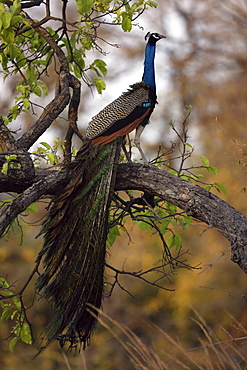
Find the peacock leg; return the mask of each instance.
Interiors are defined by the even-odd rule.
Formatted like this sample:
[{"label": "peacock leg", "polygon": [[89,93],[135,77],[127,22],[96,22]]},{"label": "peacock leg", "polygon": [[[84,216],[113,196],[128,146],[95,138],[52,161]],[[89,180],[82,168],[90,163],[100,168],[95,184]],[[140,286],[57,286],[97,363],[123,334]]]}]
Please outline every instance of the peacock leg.
[{"label": "peacock leg", "polygon": [[140,138],[142,133],[144,129],[144,126],[140,125],[139,125],[136,130],[134,141],[134,142],[140,153],[143,160],[144,164],[145,167],[149,166],[149,162],[148,162],[142,149],[140,143]]}]

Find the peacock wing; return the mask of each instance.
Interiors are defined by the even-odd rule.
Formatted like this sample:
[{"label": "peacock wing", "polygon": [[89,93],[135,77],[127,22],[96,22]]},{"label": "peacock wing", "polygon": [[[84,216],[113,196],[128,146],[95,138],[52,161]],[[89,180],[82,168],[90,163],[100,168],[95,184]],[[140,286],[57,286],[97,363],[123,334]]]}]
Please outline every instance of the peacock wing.
[{"label": "peacock wing", "polygon": [[[88,126],[87,131],[87,137],[93,141],[93,143],[102,144],[106,144],[106,142],[98,142],[94,139],[104,136],[105,138],[110,135],[115,134],[108,142],[113,141],[116,137],[125,135],[136,128],[142,120],[150,111],[150,105],[146,106],[142,104],[149,99],[150,89],[143,81],[130,86],[130,89],[108,105],[95,116],[93,117]],[[131,123],[137,120],[136,125]],[[129,125],[133,126],[128,127]],[[119,134],[115,133],[119,132]]]}]

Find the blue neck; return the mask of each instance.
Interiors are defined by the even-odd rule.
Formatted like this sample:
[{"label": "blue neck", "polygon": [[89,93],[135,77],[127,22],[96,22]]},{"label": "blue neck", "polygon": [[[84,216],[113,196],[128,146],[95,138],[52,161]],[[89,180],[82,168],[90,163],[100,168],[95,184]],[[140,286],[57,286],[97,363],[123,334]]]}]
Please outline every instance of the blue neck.
[{"label": "blue neck", "polygon": [[154,63],[155,53],[155,48],[156,50],[155,44],[152,45],[148,42],[146,46],[145,53],[144,67],[144,71],[142,79],[143,83],[144,82],[148,85],[156,92],[155,77]]}]

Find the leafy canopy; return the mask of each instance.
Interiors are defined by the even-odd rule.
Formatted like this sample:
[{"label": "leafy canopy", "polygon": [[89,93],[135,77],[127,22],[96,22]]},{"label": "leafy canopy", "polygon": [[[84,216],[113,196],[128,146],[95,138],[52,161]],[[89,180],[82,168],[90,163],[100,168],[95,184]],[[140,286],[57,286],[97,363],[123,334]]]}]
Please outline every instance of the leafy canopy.
[{"label": "leafy canopy", "polygon": [[[42,19],[36,20],[30,18],[27,11],[21,8],[20,0],[14,0],[11,6],[7,5],[10,1],[0,0],[0,61],[4,78],[18,74],[18,81],[15,94],[15,105],[9,109],[9,114],[3,118],[6,124],[15,119],[22,111],[26,112],[30,109],[31,103],[30,99],[32,94],[40,97],[44,94],[48,94],[48,88],[41,78],[47,73],[52,62],[56,62],[56,47],[47,41],[39,31],[39,26],[44,27],[46,31],[65,56],[71,73],[76,77],[82,79],[89,86],[95,85],[99,94],[106,88],[103,78],[107,75],[107,67],[105,61],[101,59],[96,59],[91,63],[87,63],[87,54],[92,48],[104,53],[98,43],[98,31],[99,27],[106,24],[121,27],[124,32],[130,32],[134,21],[140,16],[147,7],[156,7],[157,5],[154,1],[140,0],[132,1],[84,0],[76,0],[77,16],[73,14],[76,19],[72,22],[67,19],[68,8],[64,5],[62,18],[52,15],[49,6],[49,1],[46,7],[46,14]],[[90,71],[96,76],[91,80],[88,75]]]}]

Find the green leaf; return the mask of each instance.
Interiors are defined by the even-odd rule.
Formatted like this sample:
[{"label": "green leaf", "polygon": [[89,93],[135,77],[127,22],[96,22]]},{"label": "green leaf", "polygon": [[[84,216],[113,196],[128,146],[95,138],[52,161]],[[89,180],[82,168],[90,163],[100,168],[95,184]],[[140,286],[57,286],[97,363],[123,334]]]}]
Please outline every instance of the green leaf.
[{"label": "green leaf", "polygon": [[166,207],[169,214],[174,215],[176,213],[177,209],[176,205],[173,204],[169,202],[166,202]]},{"label": "green leaf", "polygon": [[46,84],[39,80],[38,82],[43,91],[44,94],[47,95],[48,95],[48,86],[47,88]]},{"label": "green leaf", "polygon": [[117,236],[120,236],[120,233],[117,225],[115,225],[115,226],[111,228],[108,234],[106,244],[107,248],[111,248],[114,243]]},{"label": "green leaf", "polygon": [[52,153],[47,153],[47,157],[50,164],[56,164],[57,160],[56,162],[56,156]]},{"label": "green leaf", "polygon": [[20,0],[14,0],[13,5],[10,7],[10,11],[12,15],[15,15],[19,13],[21,9],[21,7]]},{"label": "green leaf", "polygon": [[177,233],[175,233],[175,239],[174,237],[175,241],[175,245],[176,249],[180,248],[182,244],[182,240],[181,236]]},{"label": "green leaf", "polygon": [[194,147],[190,144],[186,142],[185,141],[184,145],[189,147],[192,148]]},{"label": "green leaf", "polygon": [[13,293],[7,290],[1,290],[0,293],[1,294],[5,296],[12,295]]},{"label": "green leaf", "polygon": [[37,96],[41,97],[42,95],[42,91],[39,86],[36,85],[33,89],[33,94],[34,92]]},{"label": "green leaf", "polygon": [[90,37],[85,37],[87,38],[82,38],[81,37],[80,42],[85,50],[89,50],[91,49],[93,45],[92,42],[92,38]]},{"label": "green leaf", "polygon": [[214,184],[216,188],[219,192],[221,192],[225,195],[227,195],[227,191],[224,185],[220,183],[216,183],[216,181]]},{"label": "green leaf", "polygon": [[102,79],[98,78],[94,78],[94,83],[97,90],[100,95],[104,89],[105,91],[106,86],[105,82]]},{"label": "green leaf", "polygon": [[187,231],[188,230],[188,226],[192,223],[193,219],[193,217],[191,216],[185,215],[184,217],[180,219],[180,222],[183,229]]},{"label": "green leaf", "polygon": [[212,173],[216,175],[218,175],[218,169],[215,167],[211,167],[207,168],[207,171]]},{"label": "green leaf", "polygon": [[8,320],[11,316],[13,309],[10,307],[6,307],[8,308],[5,308],[1,316],[1,320],[4,321]]},{"label": "green leaf", "polygon": [[9,117],[11,120],[16,119],[16,118],[20,113],[21,109],[20,111],[20,106],[17,104],[15,105],[9,109],[9,113],[10,113]]},{"label": "green leaf", "polygon": [[21,52],[18,57],[17,60],[19,68],[24,67],[26,64],[27,60],[23,52]]},{"label": "green leaf", "polygon": [[9,28],[11,22],[12,16],[9,12],[5,12],[7,13],[3,13],[1,17],[2,24],[2,28],[5,29]]},{"label": "green leaf", "polygon": [[210,162],[209,161],[205,156],[200,156],[201,161],[204,166],[208,167]]},{"label": "green leaf", "polygon": [[80,67],[76,64],[74,64],[74,73],[76,77],[80,79],[82,76],[82,71]]},{"label": "green leaf", "polygon": [[158,6],[158,4],[156,2],[149,0],[147,2],[146,0],[146,5],[150,6],[151,7],[157,8]]},{"label": "green leaf", "polygon": [[205,190],[210,191],[212,187],[211,185],[207,185],[206,187],[205,185]]},{"label": "green leaf", "polygon": [[17,309],[17,311],[12,312],[14,313],[14,314],[18,312],[18,310],[22,310],[21,309],[21,303],[18,297],[16,296],[13,297],[13,302],[15,306]]},{"label": "green leaf", "polygon": [[4,13],[6,9],[5,8],[4,4],[0,3],[0,16]]},{"label": "green leaf", "polygon": [[2,166],[1,172],[6,175],[7,175],[8,171],[9,163],[7,162],[5,162]]},{"label": "green leaf", "polygon": [[169,169],[168,172],[176,176],[177,176],[177,172],[175,170]]},{"label": "green leaf", "polygon": [[0,35],[0,37],[4,43],[9,44],[13,43],[14,42],[14,38],[15,36],[14,31],[12,27],[10,27],[8,28],[3,30],[3,31]]},{"label": "green leaf", "polygon": [[131,19],[129,13],[125,12],[124,12],[120,15],[122,15],[122,28],[124,32],[130,32],[132,28],[132,24]]},{"label": "green leaf", "polygon": [[169,236],[171,237],[168,237],[167,242],[168,248],[171,249],[174,245],[174,240],[173,236]]},{"label": "green leaf", "polygon": [[37,212],[38,210],[37,204],[35,203],[33,203],[29,205],[26,210],[29,212]]},{"label": "green leaf", "polygon": [[[3,288],[9,288],[9,284],[8,283],[4,278],[0,278],[0,286]],[[8,200],[9,202],[12,200]]]},{"label": "green leaf", "polygon": [[79,14],[82,14],[90,12],[93,6],[93,4],[94,0],[76,0],[77,4],[77,10]]},{"label": "green leaf", "polygon": [[139,228],[144,231],[145,230],[152,230],[152,225],[151,225],[148,223],[143,221],[139,221],[138,224]]},{"label": "green leaf", "polygon": [[179,176],[180,178],[186,181],[190,181],[189,180],[188,176],[187,176],[183,174]]},{"label": "green leaf", "polygon": [[11,20],[11,25],[12,27],[16,25],[20,20],[21,22],[23,18],[22,17],[18,15],[14,15]]},{"label": "green leaf", "polygon": [[180,235],[178,233],[174,233],[172,236],[167,239],[167,244],[170,249],[175,246],[177,250],[180,246],[181,248],[182,243],[182,239]]},{"label": "green leaf", "polygon": [[25,322],[22,326],[20,333],[20,337],[23,342],[27,344],[31,344],[32,342],[31,334],[29,325],[26,323]]},{"label": "green leaf", "polygon": [[20,49],[15,45],[14,44],[10,44],[8,47],[10,59],[11,60],[15,59],[20,53]]},{"label": "green leaf", "polygon": [[19,310],[15,310],[12,312],[11,319],[12,321],[16,315],[19,314],[20,310],[18,309]]},{"label": "green leaf", "polygon": [[85,62],[83,58],[82,59],[82,55],[81,53],[77,53],[76,57],[75,58],[76,64],[81,68],[79,69],[84,70],[85,68]]},{"label": "green leaf", "polygon": [[28,98],[23,98],[23,106],[25,109],[29,109],[30,107],[30,102]]},{"label": "green leaf", "polygon": [[16,154],[12,154],[10,155],[6,155],[5,157],[8,162],[13,161],[11,160],[16,160],[17,159],[17,155]]},{"label": "green leaf", "polygon": [[48,143],[44,142],[39,143],[46,148],[46,149],[51,150],[51,147]]},{"label": "green leaf", "polygon": [[168,226],[170,222],[170,220],[165,220],[167,219],[163,220],[162,221],[162,222],[159,228],[161,233],[164,234],[166,233]]},{"label": "green leaf", "polygon": [[18,337],[13,337],[15,338],[12,338],[9,344],[9,349],[12,354],[14,350],[14,348],[18,340]]},{"label": "green leaf", "polygon": [[30,86],[35,80],[35,70],[33,65],[29,64],[29,65],[26,71],[26,77],[29,84]]},{"label": "green leaf", "polygon": [[108,75],[107,74],[107,71],[106,64],[103,60],[99,59],[95,59],[92,65],[96,67],[96,68],[100,70],[100,71],[103,75],[104,76]]}]

